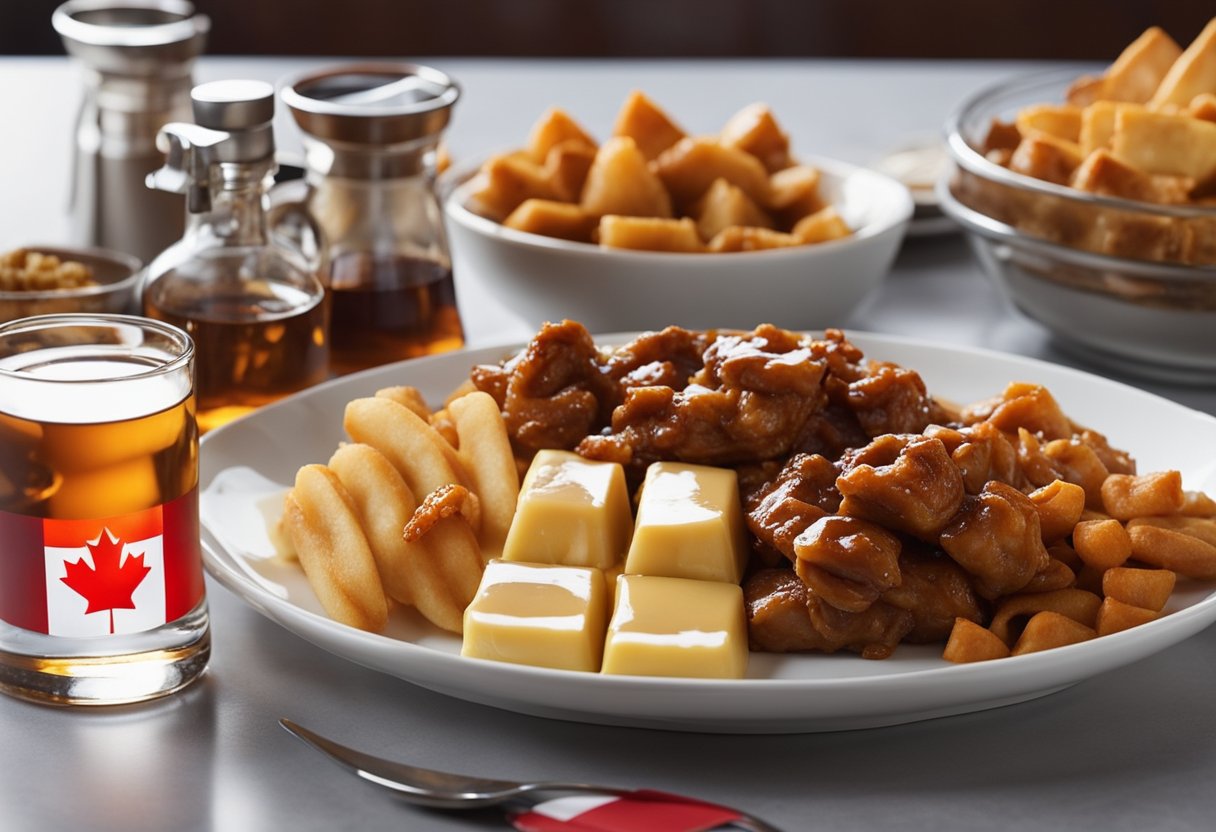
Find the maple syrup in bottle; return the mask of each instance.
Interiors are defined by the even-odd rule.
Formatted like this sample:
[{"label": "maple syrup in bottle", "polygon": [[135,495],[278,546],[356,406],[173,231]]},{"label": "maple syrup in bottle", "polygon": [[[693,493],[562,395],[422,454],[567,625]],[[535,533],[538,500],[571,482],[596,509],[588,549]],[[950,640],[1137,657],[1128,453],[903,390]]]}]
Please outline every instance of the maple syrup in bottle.
[{"label": "maple syrup in bottle", "polygon": [[391,362],[456,349],[463,345],[463,333],[457,305],[451,269],[445,264],[425,258],[400,256],[379,258],[369,254],[354,252],[340,255],[331,262],[329,273],[331,308],[331,366],[336,373],[343,373]]},{"label": "maple syrup in bottle", "polygon": [[304,255],[268,232],[266,211],[270,176],[276,168],[271,123],[274,110],[274,88],[261,82],[223,81],[200,85],[191,92],[197,124],[169,124],[160,133],[169,149],[165,167],[149,177],[151,186],[187,193],[187,230],[183,239],[156,258],[147,270],[142,296],[144,314],[180,327],[192,337],[196,347],[198,422],[204,432],[279,398],[322,381],[328,372],[328,305],[324,288]]},{"label": "maple syrup in bottle", "polygon": [[0,691],[54,704],[111,704],[144,700],[176,691],[199,676],[208,662],[210,645],[198,529],[198,438],[193,391],[193,347],[186,333],[156,321],[126,316],[63,315],[28,318],[0,326],[0,627]]},{"label": "maple syrup in bottle", "polygon": [[304,74],[284,83],[282,95],[303,133],[306,167],[301,202],[320,227],[329,267],[321,272],[332,304],[330,372],[339,374],[461,347],[464,341],[441,210],[435,192],[437,147],[460,89],[447,75],[430,67],[397,63],[363,63]]}]

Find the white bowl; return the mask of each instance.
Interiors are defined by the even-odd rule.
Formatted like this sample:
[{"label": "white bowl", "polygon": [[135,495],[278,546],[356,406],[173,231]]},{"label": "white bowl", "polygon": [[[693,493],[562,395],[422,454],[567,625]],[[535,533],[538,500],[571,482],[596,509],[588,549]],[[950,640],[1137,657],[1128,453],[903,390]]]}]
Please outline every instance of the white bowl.
[{"label": "white bowl", "polygon": [[591,331],[661,328],[673,324],[691,328],[750,327],[765,321],[790,329],[838,326],[883,281],[898,250],[914,208],[909,191],[896,180],[870,170],[830,159],[810,158],[803,161],[822,170],[821,190],[855,232],[849,238],[812,245],[739,253],[689,254],[611,249],[513,230],[473,212],[467,206],[472,170],[460,178],[445,200],[455,276],[474,273],[498,301],[534,326],[566,318],[578,319]]}]

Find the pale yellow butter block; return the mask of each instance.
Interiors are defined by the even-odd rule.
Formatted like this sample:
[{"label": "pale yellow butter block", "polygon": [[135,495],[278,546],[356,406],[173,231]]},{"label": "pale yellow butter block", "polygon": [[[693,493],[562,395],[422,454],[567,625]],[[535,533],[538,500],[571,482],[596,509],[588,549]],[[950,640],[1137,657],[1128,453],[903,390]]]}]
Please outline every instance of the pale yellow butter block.
[{"label": "pale yellow butter block", "polygon": [[635,529],[625,566],[625,573],[739,583],[746,563],[747,548],[736,473],[729,469],[669,462],[657,462],[648,467],[642,490]]},{"label": "pale yellow butter block", "polygon": [[536,454],[522,484],[517,509],[503,549],[504,560],[594,567],[604,569],[615,566],[628,548],[633,527],[628,494],[622,467],[616,463],[589,461],[569,451],[543,450]]},{"label": "pale yellow butter block", "polygon": [[738,585],[721,582],[624,574],[617,579],[616,602],[605,643],[602,672],[608,674],[718,678],[741,678],[745,674],[748,657],[748,643],[742,590]]},{"label": "pale yellow butter block", "polygon": [[512,562],[495,559],[487,564],[476,596],[464,613],[462,656],[559,669],[596,672],[600,669],[609,605],[604,577],[598,569]]}]

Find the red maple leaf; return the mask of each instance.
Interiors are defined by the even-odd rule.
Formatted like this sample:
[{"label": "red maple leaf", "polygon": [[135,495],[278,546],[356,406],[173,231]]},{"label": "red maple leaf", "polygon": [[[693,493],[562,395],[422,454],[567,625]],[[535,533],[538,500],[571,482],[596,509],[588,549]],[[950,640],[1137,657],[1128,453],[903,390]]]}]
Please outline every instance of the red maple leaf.
[{"label": "red maple leaf", "polygon": [[129,553],[124,562],[121,557],[123,542],[112,535],[108,529],[103,529],[96,542],[85,542],[92,556],[93,564],[91,568],[82,558],[75,562],[65,564],[66,576],[60,580],[88,601],[85,615],[108,609],[110,613],[110,632],[114,633],[114,621],[113,610],[118,609],[135,609],[132,594],[152,569],[143,563],[144,553],[137,554]]}]

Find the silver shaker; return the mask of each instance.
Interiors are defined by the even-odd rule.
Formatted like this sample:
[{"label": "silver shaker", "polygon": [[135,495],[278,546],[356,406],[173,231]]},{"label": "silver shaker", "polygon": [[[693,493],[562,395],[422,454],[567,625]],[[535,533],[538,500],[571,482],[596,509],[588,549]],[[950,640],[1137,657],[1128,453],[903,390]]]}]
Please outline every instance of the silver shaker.
[{"label": "silver shaker", "polygon": [[155,142],[159,129],[171,121],[191,121],[192,64],[202,51],[211,22],[185,0],[72,0],[58,7],[51,18],[69,53],[83,64],[85,75],[84,94],[76,126],[71,202],[72,235],[75,243],[123,251],[148,262],[184,234],[185,208],[182,196],[147,189],[144,178],[165,162]]}]

